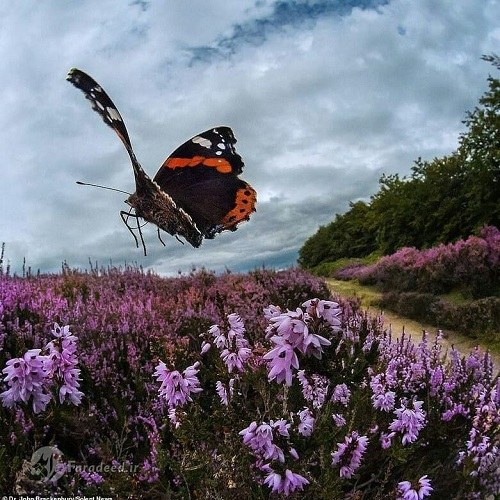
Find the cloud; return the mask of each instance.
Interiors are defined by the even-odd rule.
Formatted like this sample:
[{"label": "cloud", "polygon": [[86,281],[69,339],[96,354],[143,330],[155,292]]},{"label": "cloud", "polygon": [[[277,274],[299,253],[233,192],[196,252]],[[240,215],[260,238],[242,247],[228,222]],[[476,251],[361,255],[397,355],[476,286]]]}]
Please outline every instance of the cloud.
[{"label": "cloud", "polygon": [[[377,182],[382,172],[408,174],[415,158],[442,156],[456,148],[466,110],[473,108],[486,88],[486,77],[492,69],[479,58],[499,47],[498,3],[492,0],[479,4],[474,0],[369,2],[303,1],[212,2],[209,9],[203,0],[184,2],[120,2],[91,0],[71,3],[21,1],[1,6],[0,55],[3,66],[3,91],[0,97],[0,146],[2,154],[0,213],[0,241],[6,241],[6,255],[18,270],[24,256],[33,269],[53,272],[65,259],[70,266],[86,266],[89,258],[104,263],[136,262],[166,274],[189,270],[191,266],[242,270],[262,265],[282,267],[293,264],[304,240],[346,208],[350,200],[367,199],[377,191]],[[152,226],[144,228],[149,254],[144,258],[119,218],[125,195],[75,185],[77,179],[134,191],[133,176],[126,152],[113,132],[92,112],[84,97],[65,81],[65,73],[73,66],[81,67],[97,79],[110,94],[124,117],[138,158],[151,176],[176,146],[212,125],[231,125],[246,165],[242,177],[258,190],[257,212],[234,233],[222,234],[196,250],[165,235],[166,249],[161,245]]]}]

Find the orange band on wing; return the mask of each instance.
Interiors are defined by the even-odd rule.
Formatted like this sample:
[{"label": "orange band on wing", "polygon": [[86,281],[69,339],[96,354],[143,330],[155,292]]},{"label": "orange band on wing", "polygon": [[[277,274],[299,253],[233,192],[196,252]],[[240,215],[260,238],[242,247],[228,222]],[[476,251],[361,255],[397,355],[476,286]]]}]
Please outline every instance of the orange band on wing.
[{"label": "orange band on wing", "polygon": [[255,211],[256,197],[256,191],[251,186],[247,184],[246,187],[239,189],[236,194],[235,207],[226,215],[222,221],[226,229],[232,229],[240,222],[244,220],[248,220],[251,213]]},{"label": "orange band on wing", "polygon": [[226,160],[222,158],[209,158],[201,156],[195,156],[191,158],[170,157],[166,160],[164,164],[167,168],[171,168],[173,169],[178,168],[189,167],[193,167],[201,164],[207,167],[215,168],[218,172],[223,173],[231,173],[232,169],[231,164]]}]

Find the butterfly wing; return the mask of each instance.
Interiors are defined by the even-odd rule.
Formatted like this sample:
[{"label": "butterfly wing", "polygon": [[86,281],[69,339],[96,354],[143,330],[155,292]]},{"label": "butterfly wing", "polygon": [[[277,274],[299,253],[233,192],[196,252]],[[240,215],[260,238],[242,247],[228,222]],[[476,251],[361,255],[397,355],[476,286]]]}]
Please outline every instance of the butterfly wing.
[{"label": "butterfly wing", "polygon": [[67,75],[67,80],[71,82],[75,87],[81,90],[92,105],[92,109],[98,113],[102,117],[103,121],[115,131],[120,139],[128,150],[133,148],[123,119],[117,108],[111,99],[101,86],[90,76],[77,68],[72,68]]},{"label": "butterfly wing", "polygon": [[151,182],[151,181],[140,165],[135,156],[128,133],[123,118],[115,105],[111,99],[101,86],[90,76],[84,72],[76,68],[72,68],[67,75],[67,80],[84,93],[85,97],[91,102],[93,110],[97,112],[102,118],[104,122],[114,130],[124,145],[129,155],[133,168],[136,181],[136,191],[144,195],[147,190],[148,186],[144,186]]},{"label": "butterfly wing", "polygon": [[255,211],[256,197],[255,190],[246,182],[238,178],[238,174],[242,172],[244,164],[234,147],[236,140],[231,129],[227,127],[218,127],[206,131],[192,138],[174,151],[164,162],[154,179],[161,189],[172,197],[178,206],[182,207],[191,217],[205,238],[212,238],[218,233],[224,230],[235,230],[238,223],[248,219],[251,213]]}]

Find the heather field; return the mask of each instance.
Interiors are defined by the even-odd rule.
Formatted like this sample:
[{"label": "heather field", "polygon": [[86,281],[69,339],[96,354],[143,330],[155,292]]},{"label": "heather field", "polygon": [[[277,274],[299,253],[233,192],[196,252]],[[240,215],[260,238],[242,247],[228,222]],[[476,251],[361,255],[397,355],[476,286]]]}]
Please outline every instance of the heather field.
[{"label": "heather field", "polygon": [[490,357],[476,350],[462,358],[452,349],[446,356],[439,339],[431,343],[426,336],[413,344],[408,338],[393,341],[379,318],[364,315],[356,305],[330,296],[324,282],[297,269],[216,275],[203,269],[178,278],[165,278],[134,268],[79,272],[65,268],[57,275],[16,277],[0,272],[0,491],[4,494],[82,495],[121,498],[262,498],[395,499],[432,498],[481,499],[500,494],[498,429],[500,422],[500,384],[494,377]]}]

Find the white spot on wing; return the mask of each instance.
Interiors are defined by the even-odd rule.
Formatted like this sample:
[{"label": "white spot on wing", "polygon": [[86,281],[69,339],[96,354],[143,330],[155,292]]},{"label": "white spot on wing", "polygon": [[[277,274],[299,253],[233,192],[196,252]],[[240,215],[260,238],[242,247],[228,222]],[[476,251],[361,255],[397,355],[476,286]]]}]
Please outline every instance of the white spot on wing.
[{"label": "white spot on wing", "polygon": [[111,107],[107,107],[106,109],[109,116],[112,120],[118,121],[122,121],[121,117],[119,113],[116,109]]},{"label": "white spot on wing", "polygon": [[212,144],[211,141],[205,138],[200,136],[197,136],[192,139],[192,142],[196,143],[206,148],[211,148]]},{"label": "white spot on wing", "polygon": [[221,143],[218,143],[217,146],[219,149],[224,150],[225,150],[225,145],[222,141]]}]

